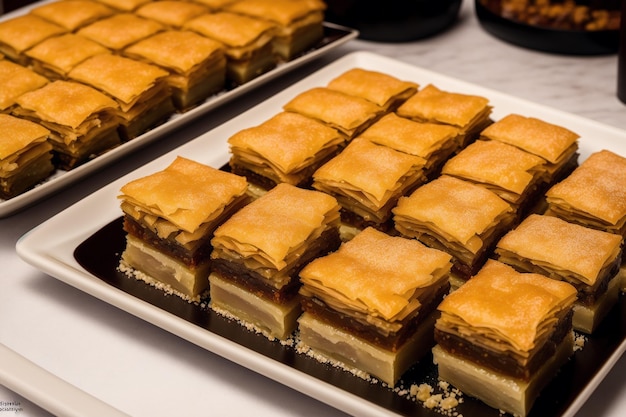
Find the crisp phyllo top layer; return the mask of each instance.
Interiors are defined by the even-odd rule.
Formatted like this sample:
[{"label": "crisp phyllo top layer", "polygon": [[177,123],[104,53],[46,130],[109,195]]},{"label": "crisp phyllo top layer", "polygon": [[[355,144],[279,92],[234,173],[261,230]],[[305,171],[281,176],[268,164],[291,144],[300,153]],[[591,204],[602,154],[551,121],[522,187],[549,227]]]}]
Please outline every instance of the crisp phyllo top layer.
[{"label": "crisp phyllo top layer", "polygon": [[27,56],[42,63],[44,67],[51,68],[61,75],[65,74],[78,64],[91,56],[111,52],[106,47],[88,38],[71,33],[49,38],[25,52]]},{"label": "crisp phyllo top layer", "polygon": [[39,89],[25,93],[17,99],[17,103],[21,109],[31,112],[39,119],[75,129],[83,123],[93,115],[106,110],[114,111],[118,106],[116,102],[106,95],[91,87],[77,82],[57,80]]},{"label": "crisp phyllo top layer", "polygon": [[48,83],[48,79],[25,67],[7,60],[0,60],[0,84],[2,87],[0,90],[0,111],[9,108],[14,104],[17,97],[24,93],[41,87]]},{"label": "crisp phyllo top layer", "polygon": [[208,11],[207,7],[199,3],[191,2],[168,0],[150,2],[139,7],[135,12],[140,16],[151,19],[171,27],[180,28],[186,22],[195,17]]},{"label": "crisp phyllo top layer", "polygon": [[129,11],[133,10],[142,5],[152,0],[95,0],[106,5],[122,11]]},{"label": "crisp phyllo top layer", "polygon": [[368,314],[391,321],[399,316],[403,316],[406,309],[414,310],[420,306],[418,301],[416,306],[415,294],[418,290],[435,284],[445,277],[451,268],[450,255],[438,250],[429,248],[414,239],[408,239],[400,237],[393,237],[372,228],[366,228],[351,240],[343,244],[338,251],[312,261],[299,273],[304,286],[321,287],[348,305],[355,303],[362,304]]},{"label": "crisp phyllo top layer", "polygon": [[135,218],[146,216],[165,219],[182,230],[192,233],[202,225],[218,217],[229,204],[245,194],[247,187],[246,179],[182,157],[177,157],[168,167],[161,171],[132,181],[123,186],[119,197],[123,202],[123,210]]},{"label": "crisp phyllo top layer", "polygon": [[240,48],[255,43],[261,39],[265,39],[264,44],[271,41],[275,27],[273,23],[263,20],[228,12],[218,12],[216,13],[207,13],[195,18],[184,25],[185,29],[192,30],[223,43],[228,47],[235,48]]},{"label": "crisp phyllo top layer", "polygon": [[144,18],[132,13],[119,13],[110,17],[100,20],[80,29],[77,33],[114,50],[119,50],[135,42],[160,31],[164,29],[163,25],[156,21]]},{"label": "crisp phyllo top layer", "polygon": [[232,216],[215,231],[212,243],[216,249],[221,248],[236,252],[243,258],[256,257],[263,264],[269,263],[276,269],[280,270],[287,265],[286,258],[294,251],[298,251],[303,245],[307,245],[320,236],[329,227],[335,227],[339,221],[339,206],[336,200],[328,194],[316,191],[302,189],[282,182],[265,194],[240,210]]},{"label": "crisp phyllo top layer", "polygon": [[471,342],[475,338],[483,340],[488,339],[500,344],[505,342],[518,352],[528,352],[535,348],[538,342],[543,342],[549,337],[563,311],[571,308],[576,298],[576,289],[568,283],[551,279],[539,274],[529,273],[520,273],[511,267],[495,260],[488,260],[482,269],[468,281],[445,298],[438,308],[443,313],[436,326],[440,327],[439,321],[453,326]]},{"label": "crisp phyllo top layer", "polygon": [[237,13],[253,16],[266,19],[275,22],[284,26],[288,26],[297,21],[304,18],[312,13],[320,14],[320,22],[323,17],[322,11],[326,9],[325,3],[320,0],[304,0],[300,1],[284,0],[241,0],[227,6],[227,10]]},{"label": "crisp phyllo top layer", "polygon": [[564,276],[573,278],[588,285],[594,285],[601,272],[608,264],[612,263],[621,252],[622,237],[612,233],[597,230],[571,223],[556,217],[533,214],[526,218],[513,230],[500,239],[497,245],[496,252],[506,251],[530,262],[544,267],[549,271],[560,271]]},{"label": "crisp phyllo top layer", "polygon": [[3,160],[27,148],[32,144],[46,141],[50,132],[49,130],[37,123],[9,115],[5,114],[0,114],[0,132],[3,132],[0,136],[0,160]]},{"label": "crisp phyllo top layer", "polygon": [[328,83],[327,87],[348,94],[364,98],[382,107],[387,107],[396,100],[405,100],[414,94],[417,90],[418,84],[413,82],[401,80],[388,74],[360,68],[355,68],[345,72],[332,80]]},{"label": "crisp phyllo top layer", "polygon": [[19,16],[0,22],[0,42],[9,46],[19,53],[52,36],[59,35],[67,32],[67,29],[32,14],[28,14]]},{"label": "crisp phyllo top layer", "polygon": [[579,135],[566,128],[532,117],[527,117],[516,114],[509,114],[491,125],[482,131],[481,135],[485,138],[499,141],[513,145],[543,158],[552,163],[557,163],[561,158],[569,150],[571,146],[576,145]]},{"label": "crisp phyllo top layer", "polygon": [[96,20],[115,14],[115,10],[100,2],[88,0],[65,0],[63,1],[57,1],[35,7],[30,13],[54,23],[65,28],[70,31],[73,31]]}]

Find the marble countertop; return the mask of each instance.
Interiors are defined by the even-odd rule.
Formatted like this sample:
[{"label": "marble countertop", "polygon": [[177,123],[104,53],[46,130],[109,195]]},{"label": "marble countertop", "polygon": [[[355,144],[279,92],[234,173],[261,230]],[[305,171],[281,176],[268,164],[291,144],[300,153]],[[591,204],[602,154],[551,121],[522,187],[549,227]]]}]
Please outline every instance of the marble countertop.
[{"label": "marble countertop", "polygon": [[[224,359],[47,276],[22,261],[15,253],[15,244],[20,237],[42,222],[127,172],[220,124],[337,58],[353,51],[371,51],[440,73],[626,130],[626,106],[616,98],[617,59],[616,55],[581,57],[553,55],[517,47],[496,39],[481,29],[474,15],[472,2],[466,0],[457,23],[450,30],[428,39],[407,43],[389,44],[355,40],[324,57],[211,113],[200,121],[182,129],[170,138],[150,146],[141,155],[123,159],[50,198],[0,221],[0,348],[0,381],[7,364],[2,362],[4,349],[8,348],[45,370],[45,379],[30,378],[25,372],[23,384],[15,383],[13,390],[0,386],[0,415],[47,416],[51,411],[72,416],[83,396],[98,398],[105,405],[92,414],[106,415],[106,404],[134,416],[210,415],[229,416],[342,416],[343,412]],[[626,384],[622,376],[626,370],[626,358],[620,358],[575,416],[616,417],[626,415]],[[58,404],[41,406],[37,400],[39,394],[51,386],[44,384],[53,374],[70,385],[58,385]],[[72,395],[75,386],[81,394]]]}]

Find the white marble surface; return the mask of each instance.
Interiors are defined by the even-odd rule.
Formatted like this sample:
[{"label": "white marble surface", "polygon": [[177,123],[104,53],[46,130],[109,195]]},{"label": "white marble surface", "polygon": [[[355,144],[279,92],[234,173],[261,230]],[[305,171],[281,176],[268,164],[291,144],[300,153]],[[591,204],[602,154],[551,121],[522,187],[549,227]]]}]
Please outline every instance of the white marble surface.
[{"label": "white marble surface", "polygon": [[[21,261],[15,253],[15,242],[27,231],[112,180],[204,131],[220,124],[340,55],[357,50],[369,50],[464,80],[573,113],[626,130],[626,107],[615,96],[617,65],[616,56],[586,57],[557,56],[523,49],[505,43],[484,32],[473,15],[473,5],[466,0],[458,23],[451,30],[429,39],[405,44],[388,44],[360,41],[352,42],[331,55],[212,113],[208,117],[149,148],[139,156],[125,159],[49,199],[0,221],[0,343],[85,392],[133,416],[241,416],[253,414],[260,416],[341,416],[342,412],[214,355],[49,277]],[[621,358],[580,410],[576,416],[616,417],[626,415],[626,385],[622,376],[626,370],[626,358]],[[27,380],[27,389],[16,389],[19,393],[0,387],[0,415],[45,416],[50,414],[28,398],[36,400],[39,379]],[[57,413],[66,412],[79,397],[65,397],[60,391]],[[4,403],[19,404],[17,412],[3,410]]]}]

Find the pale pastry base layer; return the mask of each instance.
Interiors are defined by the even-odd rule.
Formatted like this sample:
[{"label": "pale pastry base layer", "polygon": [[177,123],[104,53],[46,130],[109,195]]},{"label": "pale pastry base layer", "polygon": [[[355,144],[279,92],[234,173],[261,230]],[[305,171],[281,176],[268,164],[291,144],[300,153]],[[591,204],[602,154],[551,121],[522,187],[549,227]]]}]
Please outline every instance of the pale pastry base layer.
[{"label": "pale pastry base layer", "polygon": [[154,127],[167,121],[175,112],[175,108],[171,96],[167,96],[162,100],[149,108],[149,109],[132,120],[123,122],[120,126],[120,130],[119,133],[122,141],[127,141],[139,136]]},{"label": "pale pastry base layer", "polygon": [[276,67],[277,61],[272,52],[272,45],[267,43],[267,46],[262,48],[258,53],[254,53],[252,58],[248,60],[242,60],[228,59],[226,67],[226,75],[228,79],[239,85],[243,84]]},{"label": "pale pastry base layer", "polygon": [[314,24],[297,29],[291,36],[279,36],[274,38],[273,45],[274,53],[285,61],[289,61],[299,54],[314,46],[319,41],[324,37],[324,29],[321,21],[319,24]]},{"label": "pale pastry base layer", "polygon": [[422,358],[434,344],[433,332],[435,319],[434,314],[427,318],[411,338],[407,340],[397,352],[393,352],[370,343],[338,328],[317,319],[308,313],[304,313],[299,319],[299,334],[301,342],[312,350],[348,366],[353,367],[368,373],[393,386],[407,369]]},{"label": "pale pastry base layer", "polygon": [[225,310],[237,318],[252,325],[271,338],[277,338],[283,340],[289,338],[297,326],[297,319],[301,312],[300,302],[296,297],[286,304],[278,304],[257,296],[225,279],[216,273],[211,273],[209,277],[211,305],[216,311]]},{"label": "pale pastry base layer", "polygon": [[588,306],[577,303],[574,304],[573,312],[573,328],[583,333],[590,334],[594,331],[618,300],[622,280],[617,275],[609,282],[607,290],[596,302],[593,306]]},{"label": "pale pastry base layer", "polygon": [[173,105],[178,113],[183,113],[198,105],[212,95],[224,90],[225,80],[225,70],[224,66],[219,66],[215,72],[203,74],[194,85],[189,85],[187,89],[182,89],[171,86]]},{"label": "pale pastry base layer", "polygon": [[453,385],[467,395],[474,397],[494,408],[519,416],[526,416],[542,390],[573,353],[574,343],[574,335],[571,331],[558,348],[556,352],[538,371],[530,381],[523,381],[499,374],[486,369],[466,360],[457,357],[449,353],[437,345],[433,349],[433,361],[438,368],[439,378]]},{"label": "pale pastry base layer", "polygon": [[174,293],[179,293],[192,299],[198,296],[208,288],[208,276],[210,268],[210,263],[208,262],[194,269],[191,269],[181,262],[160,252],[131,235],[127,235],[127,244],[125,250],[122,255],[122,262],[131,267],[144,273],[137,277],[151,284],[162,284],[172,289]]},{"label": "pale pastry base layer", "polygon": [[7,199],[12,198],[35,186],[35,185],[52,175],[55,169],[51,161],[52,154],[48,152],[30,161],[23,166],[21,166],[14,172],[10,175],[4,178],[0,172],[0,198]]}]

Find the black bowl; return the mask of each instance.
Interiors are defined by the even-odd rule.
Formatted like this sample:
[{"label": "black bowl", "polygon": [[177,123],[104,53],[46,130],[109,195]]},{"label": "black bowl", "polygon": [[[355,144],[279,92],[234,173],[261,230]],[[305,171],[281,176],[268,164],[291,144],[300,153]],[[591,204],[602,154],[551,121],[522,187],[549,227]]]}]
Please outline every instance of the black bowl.
[{"label": "black bowl", "polygon": [[579,30],[563,30],[537,26],[533,26],[507,19],[493,12],[481,4],[480,0],[475,0],[475,11],[481,25],[487,32],[509,43],[528,48],[545,52],[569,55],[600,55],[617,53],[619,46],[619,30],[599,30],[595,31]]},{"label": "black bowl", "polygon": [[353,28],[358,30],[361,39],[383,42],[402,42],[415,40],[428,37],[443,31],[454,23],[458,16],[462,0],[326,0],[327,6],[325,20]]}]

